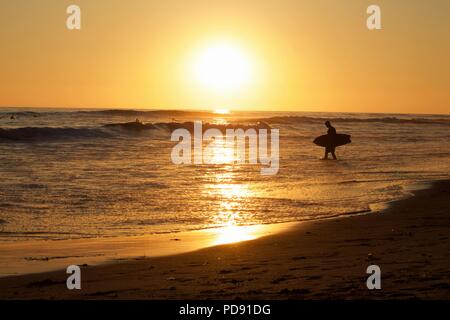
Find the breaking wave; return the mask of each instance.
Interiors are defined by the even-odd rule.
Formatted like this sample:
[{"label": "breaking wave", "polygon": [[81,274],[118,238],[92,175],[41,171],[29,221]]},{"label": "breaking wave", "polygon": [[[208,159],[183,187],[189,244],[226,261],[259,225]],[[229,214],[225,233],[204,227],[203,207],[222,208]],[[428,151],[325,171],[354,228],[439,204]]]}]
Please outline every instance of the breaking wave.
[{"label": "breaking wave", "polygon": [[83,128],[65,128],[43,127],[21,127],[23,128],[2,129],[0,128],[0,140],[26,141],[28,140],[51,139],[78,138],[84,138],[105,137],[109,136],[108,133],[99,129]]},{"label": "breaking wave", "polygon": [[[95,138],[112,138],[122,134],[126,134],[130,135],[153,131],[157,130],[169,133],[177,129],[184,128],[191,132],[194,132],[194,122],[173,122],[147,123],[135,122],[113,123],[94,128],[46,127],[28,127],[4,129],[0,128],[0,141],[28,141],[66,139]],[[202,123],[203,130],[214,128],[218,129],[224,132],[227,129],[242,129],[246,130],[250,128],[261,129],[270,129],[270,126],[264,122],[260,122],[254,125],[242,124],[218,124]]]},{"label": "breaking wave", "polygon": [[426,118],[410,118],[410,119],[394,117],[370,118],[346,118],[340,117],[336,118],[330,117],[331,118],[320,117],[298,116],[277,116],[279,117],[274,117],[253,119],[252,121],[265,121],[269,123],[285,124],[308,123],[321,123],[329,120],[334,122],[341,123],[376,123],[409,124],[429,124],[450,125],[450,118],[436,118],[432,119]]}]

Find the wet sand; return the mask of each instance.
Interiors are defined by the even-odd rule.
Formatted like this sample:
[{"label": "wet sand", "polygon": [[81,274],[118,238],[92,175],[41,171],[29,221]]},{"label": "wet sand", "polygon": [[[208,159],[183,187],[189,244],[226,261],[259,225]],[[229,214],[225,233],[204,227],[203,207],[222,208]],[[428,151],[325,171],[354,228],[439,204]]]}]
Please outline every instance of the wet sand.
[{"label": "wet sand", "polygon": [[[5,299],[237,299],[407,299],[411,298],[432,299],[450,299],[450,280],[448,273],[450,266],[450,181],[436,182],[432,188],[416,192],[414,197],[396,202],[388,209],[379,213],[320,221],[301,223],[290,231],[249,241],[212,247],[192,252],[162,257],[133,259],[107,265],[82,267],[82,290],[69,291],[66,287],[66,270],[47,273],[0,278],[0,298]],[[373,263],[381,267],[382,290],[368,290],[366,286],[366,268]]]},{"label": "wet sand", "polygon": [[89,265],[93,266],[132,259],[139,257],[144,258],[174,255],[232,242],[250,240],[282,232],[290,229],[299,224],[298,222],[287,223],[245,226],[237,226],[171,233],[153,234],[142,236],[110,237],[102,238],[88,238],[61,240],[28,240],[14,242],[10,241],[0,243],[0,277],[49,272],[63,269],[71,265]]}]

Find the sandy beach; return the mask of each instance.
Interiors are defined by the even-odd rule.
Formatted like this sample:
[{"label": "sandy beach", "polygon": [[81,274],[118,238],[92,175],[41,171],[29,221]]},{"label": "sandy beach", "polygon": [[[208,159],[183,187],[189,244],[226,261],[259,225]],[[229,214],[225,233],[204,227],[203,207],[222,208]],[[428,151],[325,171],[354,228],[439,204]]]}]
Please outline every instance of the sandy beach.
[{"label": "sandy beach", "polygon": [[[140,258],[99,266],[86,266],[82,268],[82,290],[67,291],[65,270],[54,272],[4,278],[0,279],[0,299],[7,299],[327,299],[448,299],[450,295],[450,282],[448,278],[448,269],[450,265],[450,228],[449,209],[450,181],[442,181],[434,184],[432,188],[416,192],[414,197],[396,202],[383,212],[322,221],[302,223],[290,231],[249,241],[217,246],[182,254],[156,258]],[[366,286],[366,267],[373,264],[380,266],[382,274],[382,290],[368,290]]]}]

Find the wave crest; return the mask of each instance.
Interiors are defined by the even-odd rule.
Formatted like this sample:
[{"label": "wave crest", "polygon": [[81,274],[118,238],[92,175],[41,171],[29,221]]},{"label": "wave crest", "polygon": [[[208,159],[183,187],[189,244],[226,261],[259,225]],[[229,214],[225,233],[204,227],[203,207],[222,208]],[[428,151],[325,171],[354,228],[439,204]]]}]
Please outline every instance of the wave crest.
[{"label": "wave crest", "polygon": [[4,129],[0,128],[0,139],[6,140],[21,141],[47,139],[76,138],[84,138],[105,137],[109,136],[107,132],[98,129],[82,128],[65,128],[43,127],[24,127],[20,128]]},{"label": "wave crest", "polygon": [[298,116],[276,116],[278,117],[260,118],[251,120],[254,121],[265,121],[269,123],[285,124],[308,123],[319,123],[329,121],[340,123],[383,123],[406,124],[431,124],[450,125],[450,119],[446,118],[433,119],[421,118],[416,118],[406,119],[394,117],[370,118],[345,118],[341,117],[337,118],[329,117],[331,118],[320,117]]}]

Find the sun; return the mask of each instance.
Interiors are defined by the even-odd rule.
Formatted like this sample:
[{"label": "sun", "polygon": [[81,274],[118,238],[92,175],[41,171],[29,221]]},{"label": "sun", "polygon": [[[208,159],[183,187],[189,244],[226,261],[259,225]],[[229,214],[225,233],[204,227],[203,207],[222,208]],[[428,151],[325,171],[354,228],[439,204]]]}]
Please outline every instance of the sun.
[{"label": "sun", "polygon": [[234,91],[241,89],[250,82],[252,75],[252,65],[251,60],[246,52],[238,46],[230,43],[216,43],[203,48],[198,54],[193,65],[194,76],[201,86],[205,87],[220,93]]}]

